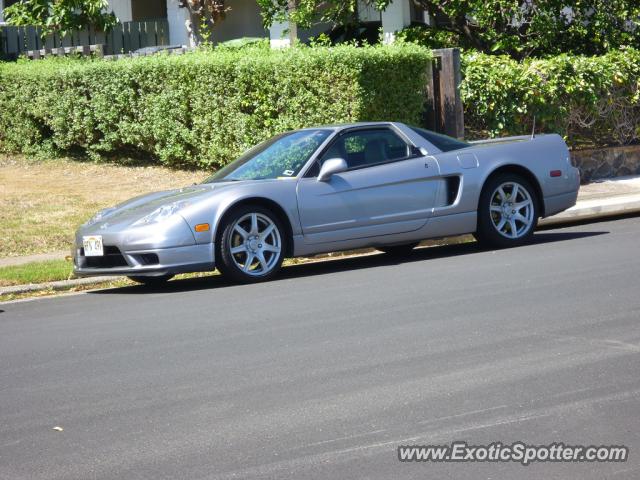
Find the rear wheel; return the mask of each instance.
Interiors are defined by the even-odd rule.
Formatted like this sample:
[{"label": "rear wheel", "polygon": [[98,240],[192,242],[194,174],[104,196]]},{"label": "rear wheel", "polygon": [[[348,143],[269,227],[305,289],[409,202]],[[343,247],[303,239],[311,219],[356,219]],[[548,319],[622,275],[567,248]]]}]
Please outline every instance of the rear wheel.
[{"label": "rear wheel", "polygon": [[537,224],[538,216],[538,198],[535,190],[529,182],[519,174],[499,174],[488,180],[484,187],[479,201],[477,230],[474,237],[481,243],[493,247],[503,248],[520,245],[530,240]]},{"label": "rear wheel", "polygon": [[409,255],[412,251],[419,243],[414,242],[409,244],[389,246],[375,247],[379,250],[391,256],[396,257],[403,257]]},{"label": "rear wheel", "polygon": [[223,275],[240,283],[251,283],[270,279],[280,270],[284,256],[286,243],[285,230],[277,215],[264,207],[247,205],[234,210],[226,219],[221,229],[221,234],[216,243],[216,257],[218,261],[218,268]]},{"label": "rear wheel", "polygon": [[174,277],[172,275],[165,275],[161,276],[129,276],[128,278],[134,282],[149,286],[160,286],[165,284],[169,280]]}]

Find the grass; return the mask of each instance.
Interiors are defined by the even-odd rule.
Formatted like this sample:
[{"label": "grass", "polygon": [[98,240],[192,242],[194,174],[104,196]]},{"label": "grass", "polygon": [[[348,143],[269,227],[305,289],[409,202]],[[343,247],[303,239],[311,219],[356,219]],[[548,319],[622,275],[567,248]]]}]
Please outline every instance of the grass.
[{"label": "grass", "polygon": [[0,254],[0,258],[71,250],[74,230],[100,209],[117,204],[129,198],[153,191],[176,188],[201,181],[208,176],[208,172],[177,171],[157,166],[120,166],[61,159],[41,161],[32,161],[21,156],[0,156]]},{"label": "grass", "polygon": [[28,284],[42,283],[73,278],[72,270],[73,266],[71,262],[63,259],[29,263],[21,265],[0,267],[0,287]]}]

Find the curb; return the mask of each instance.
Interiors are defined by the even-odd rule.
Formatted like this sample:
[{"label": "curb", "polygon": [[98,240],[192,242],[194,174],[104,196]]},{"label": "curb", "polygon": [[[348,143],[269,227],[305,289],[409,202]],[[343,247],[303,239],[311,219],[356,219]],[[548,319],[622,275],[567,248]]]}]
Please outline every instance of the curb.
[{"label": "curb", "polygon": [[38,284],[17,285],[0,288],[0,295],[19,294],[35,292],[47,290],[62,290],[78,286],[97,284],[116,280],[122,277],[108,276],[102,276],[98,277],[92,277],[58,281]]},{"label": "curb", "polygon": [[577,222],[591,219],[602,218],[637,212],[640,212],[640,194],[634,194],[630,195],[623,195],[612,197],[580,201],[573,207],[556,215],[540,220],[539,225],[542,226],[554,225]]}]

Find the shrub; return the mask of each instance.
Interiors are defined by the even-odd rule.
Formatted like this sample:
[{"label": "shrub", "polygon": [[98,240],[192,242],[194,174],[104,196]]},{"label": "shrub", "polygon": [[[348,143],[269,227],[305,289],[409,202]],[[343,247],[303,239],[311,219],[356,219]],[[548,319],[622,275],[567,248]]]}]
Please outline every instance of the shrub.
[{"label": "shrub", "polygon": [[474,136],[498,136],[530,133],[535,114],[538,131],[562,133],[570,145],[618,145],[636,142],[640,139],[640,107],[638,90],[640,79],[640,52],[631,48],[596,57],[562,55],[546,59],[531,59],[519,62],[504,56],[494,56],[478,53],[466,53],[462,59],[463,80],[461,87],[461,94],[465,108],[465,129]]},{"label": "shrub", "polygon": [[[262,45],[215,49],[178,56],[161,55],[116,61],[56,59],[34,62],[0,63],[0,151],[52,156],[77,154],[95,157],[148,157],[170,166],[191,167],[220,167],[257,142],[283,131],[314,125],[371,120],[395,120],[419,125],[424,103],[425,72],[431,56],[426,49],[407,44],[391,47],[304,47],[274,51]],[[621,145],[640,141],[640,52],[631,48],[597,57],[567,55],[519,62],[508,57],[473,53],[463,53],[461,94],[465,108],[465,129],[469,138],[530,134],[535,114],[538,131],[561,133],[571,146]]]},{"label": "shrub", "polygon": [[76,153],[97,157],[126,154],[151,157],[167,165],[187,167],[221,167],[251,145],[282,131],[315,125],[366,120],[394,120],[418,124],[423,107],[425,75],[430,57],[429,51],[416,46],[405,45],[393,47],[371,47],[299,48],[274,51],[259,47],[225,48],[176,56],[159,55],[114,61],[96,60],[49,60],[0,65],[0,150],[34,154],[61,155]]}]

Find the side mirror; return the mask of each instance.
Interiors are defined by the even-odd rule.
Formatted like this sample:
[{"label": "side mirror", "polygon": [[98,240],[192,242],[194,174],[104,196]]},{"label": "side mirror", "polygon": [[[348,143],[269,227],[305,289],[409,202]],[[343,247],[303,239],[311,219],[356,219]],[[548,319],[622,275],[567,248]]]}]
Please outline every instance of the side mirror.
[{"label": "side mirror", "polygon": [[322,166],[320,170],[319,174],[317,178],[318,181],[328,181],[331,177],[333,175],[347,170],[348,168],[347,162],[341,158],[332,158],[325,161]]}]

